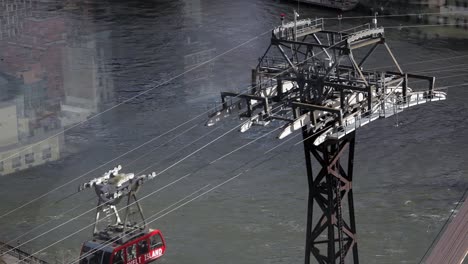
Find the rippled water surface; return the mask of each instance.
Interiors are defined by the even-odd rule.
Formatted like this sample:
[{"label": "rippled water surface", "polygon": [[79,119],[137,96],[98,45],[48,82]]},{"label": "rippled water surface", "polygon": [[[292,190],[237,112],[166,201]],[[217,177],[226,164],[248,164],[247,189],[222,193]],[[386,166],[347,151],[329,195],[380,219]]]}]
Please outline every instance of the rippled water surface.
[{"label": "rippled water surface", "polygon": [[[239,124],[235,117],[215,127],[205,127],[206,110],[219,100],[219,91],[239,91],[249,86],[250,72],[268,45],[271,28],[279,23],[279,13],[290,15],[296,3],[267,0],[224,0],[90,1],[10,1],[18,4],[15,10],[4,8],[0,44],[0,154],[2,158],[0,184],[0,240],[21,244],[39,235],[43,235],[20,247],[30,252],[41,251],[38,256],[52,262],[69,262],[78,256],[81,243],[90,238],[95,204],[94,193],[91,189],[62,200],[77,191],[77,186],[120,164],[126,172],[155,172],[162,173],[143,187],[140,196],[145,196],[182,177],[186,177],[147,197],[142,203],[147,216],[151,216],[203,187],[208,190],[250,167],[247,172],[207,194],[161,217],[150,224],[165,234],[168,249],[160,263],[302,263],[304,254],[307,189],[302,145],[286,144],[265,155],[266,151],[280,143],[273,133],[212,164],[213,160],[266,133],[269,129],[257,127],[244,134],[234,132],[221,136]],[[424,105],[360,129],[357,139],[354,189],[360,260],[364,263],[418,263],[468,185],[467,90],[466,86],[450,88],[448,101]],[[437,87],[468,82],[466,31],[454,28],[417,27],[413,28],[389,28],[386,34],[388,42],[405,71],[422,71],[437,77]],[[300,17],[336,17],[336,11],[300,5]],[[340,25],[330,18],[325,24],[331,29],[344,29],[367,23],[369,19],[344,19]],[[368,67],[391,66],[391,59],[379,48]],[[379,24],[391,27],[418,23],[414,21],[380,18]],[[51,190],[55,190],[31,204],[21,206]],[[344,16],[368,15],[354,11]],[[195,150],[197,154],[180,161]],[[71,219],[68,224],[50,230]],[[33,229],[29,235],[16,238]]]}]

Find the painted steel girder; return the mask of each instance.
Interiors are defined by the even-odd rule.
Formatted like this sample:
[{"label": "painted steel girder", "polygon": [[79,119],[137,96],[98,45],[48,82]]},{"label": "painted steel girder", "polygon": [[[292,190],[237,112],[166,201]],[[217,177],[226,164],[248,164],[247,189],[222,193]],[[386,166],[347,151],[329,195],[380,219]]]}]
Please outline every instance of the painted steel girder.
[{"label": "painted steel girder", "polygon": [[[358,263],[356,232],[354,213],[354,207],[352,195],[352,173],[354,157],[354,152],[355,136],[353,134],[339,141],[328,141],[318,147],[313,144],[314,138],[304,141],[304,145],[305,151],[311,154],[306,155],[306,159],[312,159],[312,155],[320,165],[320,171],[315,175],[312,174],[311,162],[306,162],[308,169],[309,192],[308,213],[306,240],[306,264],[310,263],[311,256],[313,256],[318,263],[342,263],[348,254],[352,251],[354,263]],[[346,172],[340,161],[348,151],[348,171]],[[348,217],[344,216],[342,207],[345,199],[348,199]],[[313,219],[314,203],[319,207],[319,215],[318,219]],[[309,138],[310,132],[303,131],[303,138]],[[325,239],[319,239],[324,235],[328,237]]]}]

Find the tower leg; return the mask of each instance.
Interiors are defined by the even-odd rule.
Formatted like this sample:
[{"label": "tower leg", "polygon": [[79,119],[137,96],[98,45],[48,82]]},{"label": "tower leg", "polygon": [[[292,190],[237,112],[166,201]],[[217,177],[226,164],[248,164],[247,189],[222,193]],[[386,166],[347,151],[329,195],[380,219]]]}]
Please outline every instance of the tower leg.
[{"label": "tower leg", "polygon": [[[307,218],[305,264],[311,264],[311,256],[320,264],[324,263],[333,264],[338,263],[343,264],[348,253],[353,252],[352,263],[359,264],[358,258],[352,187],[353,167],[354,159],[355,133],[354,132],[337,141],[329,140],[316,147],[313,143],[315,138],[311,137],[312,133],[303,128],[304,145],[309,191]],[[315,176],[312,169],[312,155],[319,164],[320,170]],[[345,170],[340,162],[346,152],[348,152],[348,159],[347,170]],[[313,218],[314,204],[319,210],[319,216],[318,220]],[[348,207],[349,215],[347,218],[343,212],[346,199]]]}]

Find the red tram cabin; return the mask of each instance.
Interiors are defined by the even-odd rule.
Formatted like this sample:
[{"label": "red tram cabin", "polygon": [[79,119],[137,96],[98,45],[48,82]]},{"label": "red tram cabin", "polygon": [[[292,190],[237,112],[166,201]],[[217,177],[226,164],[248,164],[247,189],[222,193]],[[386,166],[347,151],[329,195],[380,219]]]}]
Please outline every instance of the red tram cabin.
[{"label": "red tram cabin", "polygon": [[111,243],[107,241],[94,239],[94,240],[83,243],[80,258],[80,264],[144,264],[149,263],[159,258],[164,255],[166,247],[164,239],[160,231],[157,229],[146,234],[121,244]]}]

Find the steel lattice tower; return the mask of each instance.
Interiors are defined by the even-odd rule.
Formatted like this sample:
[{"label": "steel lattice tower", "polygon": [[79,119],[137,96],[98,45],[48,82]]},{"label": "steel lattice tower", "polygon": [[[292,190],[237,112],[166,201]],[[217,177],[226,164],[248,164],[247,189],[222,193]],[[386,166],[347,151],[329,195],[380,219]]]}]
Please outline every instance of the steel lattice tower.
[{"label": "steel lattice tower", "polygon": [[[447,93],[434,90],[435,77],[412,74],[403,72],[385,40],[384,29],[377,27],[376,19],[370,24],[355,28],[350,32],[326,30],[322,19],[295,20],[273,28],[270,45],[265,53],[260,59],[256,68],[252,70],[252,89],[245,93],[221,92],[222,107],[210,115],[207,125],[213,125],[218,121],[235,113],[247,119],[240,128],[242,133],[254,125],[267,125],[275,121],[284,123],[278,138],[282,139],[298,130],[302,131],[309,191],[307,217],[305,264],[311,263],[311,256],[318,263],[343,263],[349,258],[354,263],[359,263],[353,197],[353,173],[355,145],[355,130],[379,118],[385,118],[398,113],[409,107],[432,101],[444,100]],[[384,47],[397,71],[382,72],[364,70],[363,66],[379,45]],[[427,84],[421,88],[409,87],[409,79],[416,79]],[[367,48],[358,61],[358,50],[366,49]],[[315,162],[319,164],[314,173],[311,165]],[[347,257],[351,251],[353,256]],[[318,216],[313,215],[318,211]]]}]

